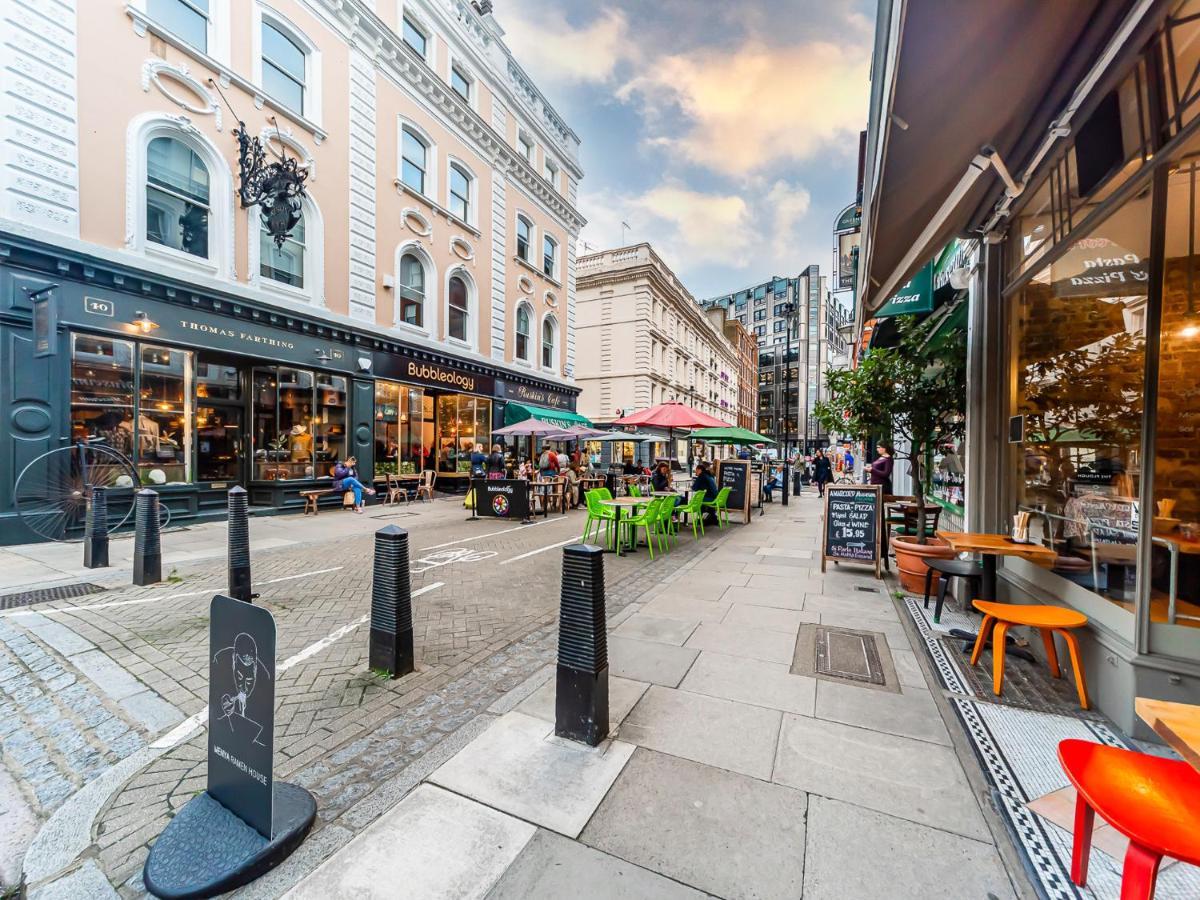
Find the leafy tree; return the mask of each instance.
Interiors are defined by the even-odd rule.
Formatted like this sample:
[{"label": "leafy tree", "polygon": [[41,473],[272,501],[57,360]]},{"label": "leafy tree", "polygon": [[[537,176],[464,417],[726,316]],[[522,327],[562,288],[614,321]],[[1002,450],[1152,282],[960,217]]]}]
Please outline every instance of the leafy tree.
[{"label": "leafy tree", "polygon": [[[961,331],[931,340],[933,327],[931,321],[918,322],[915,317],[904,317],[897,321],[900,338],[896,347],[869,349],[853,369],[828,369],[825,375],[829,399],[817,404],[813,414],[826,430],[853,434],[864,439],[874,439],[891,445],[896,460],[906,460],[910,463],[919,524],[925,521],[926,461],[936,442],[961,439],[965,431],[966,377],[966,337]],[[923,527],[918,528],[917,542],[926,543]],[[896,445],[907,446],[907,453],[900,453]]]}]

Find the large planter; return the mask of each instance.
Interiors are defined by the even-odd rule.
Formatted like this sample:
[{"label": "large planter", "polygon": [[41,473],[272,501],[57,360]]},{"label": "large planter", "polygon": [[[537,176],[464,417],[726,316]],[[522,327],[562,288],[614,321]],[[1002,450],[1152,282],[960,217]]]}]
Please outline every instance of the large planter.
[{"label": "large planter", "polygon": [[[901,588],[910,593],[923,594],[927,570],[926,559],[952,559],[957,555],[942,539],[935,537],[929,538],[925,544],[920,544],[916,540],[900,536],[891,537],[890,545],[895,555]],[[931,590],[936,590],[940,576],[935,571]]]}]

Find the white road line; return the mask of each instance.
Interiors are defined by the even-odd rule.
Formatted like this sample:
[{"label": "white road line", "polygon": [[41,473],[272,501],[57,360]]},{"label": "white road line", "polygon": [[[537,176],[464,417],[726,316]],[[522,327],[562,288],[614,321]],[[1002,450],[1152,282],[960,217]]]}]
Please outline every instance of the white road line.
[{"label": "white road line", "polygon": [[[204,590],[182,592],[124,601],[36,610],[15,610],[0,613],[0,618],[36,615],[48,615],[96,610],[155,602],[166,599],[176,599],[188,597],[209,595],[220,592],[218,587]],[[345,567],[334,567],[266,580],[257,583],[262,585],[278,583],[337,571]]]},{"label": "white road line", "polygon": [[521,525],[511,528],[503,530],[450,541],[440,544],[422,548],[415,552],[422,552],[456,545],[489,537],[501,535],[533,527],[544,524],[548,521],[558,521],[556,520],[543,519],[542,521],[536,521],[526,525]]},{"label": "white road line", "polygon": [[520,555],[502,561],[499,565],[505,565],[514,562],[569,544],[580,542],[578,537],[574,536],[566,540],[530,551]]},{"label": "white road line", "polygon": [[[368,614],[340,628],[277,665],[276,670],[277,675],[322,651],[357,628],[369,621]],[[152,743],[149,747],[156,750],[170,749],[186,740],[198,729],[202,727],[207,719],[208,707],[206,706],[198,712],[182,722],[169,732]],[[443,582],[436,582],[412,592],[411,596],[414,598],[443,586]]]}]

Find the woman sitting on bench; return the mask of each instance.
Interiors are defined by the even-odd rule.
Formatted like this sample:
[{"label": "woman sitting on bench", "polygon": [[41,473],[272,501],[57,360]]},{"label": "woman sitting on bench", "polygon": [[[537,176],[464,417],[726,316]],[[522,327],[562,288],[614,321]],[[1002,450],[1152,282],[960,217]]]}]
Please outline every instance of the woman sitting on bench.
[{"label": "woman sitting on bench", "polygon": [[365,486],[359,479],[356,466],[357,462],[356,457],[350,456],[345,461],[336,463],[333,470],[333,491],[343,494],[348,491],[352,491],[354,495],[354,513],[363,514],[363,498],[364,492],[368,495],[375,495],[376,491],[372,488]]}]

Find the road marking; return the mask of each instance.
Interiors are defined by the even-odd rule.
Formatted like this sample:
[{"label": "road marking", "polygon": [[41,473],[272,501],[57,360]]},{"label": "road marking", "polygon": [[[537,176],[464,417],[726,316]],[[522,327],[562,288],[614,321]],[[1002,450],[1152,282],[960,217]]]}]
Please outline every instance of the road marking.
[{"label": "road marking", "polygon": [[[178,599],[187,597],[209,595],[220,592],[218,588],[175,593],[146,598],[95,604],[34,610],[19,610],[0,612],[0,617],[14,617],[34,615],[46,615],[78,612],[144,604],[167,599]],[[280,577],[259,582],[260,585],[273,584],[337,571],[345,567],[337,566],[329,568]]]},{"label": "road marking", "polygon": [[499,565],[504,565],[524,559],[568,544],[579,543],[579,538],[574,536],[569,539],[552,544],[548,546],[542,547],[502,561]]},{"label": "road marking", "polygon": [[[369,621],[371,615],[367,614],[335,631],[290,657],[276,667],[276,675],[310,658]],[[198,729],[203,727],[208,713],[208,705],[198,712],[152,743],[149,747],[156,750],[170,749],[186,740]],[[443,586],[443,582],[436,582],[412,592],[411,596],[415,598]]]},{"label": "road marking", "polygon": [[526,525],[519,525],[515,527],[495,532],[487,533],[466,538],[450,541],[440,544],[422,548],[416,552],[423,552],[456,545],[489,537],[501,535],[541,525],[552,520],[544,519],[541,521],[536,521]]}]

